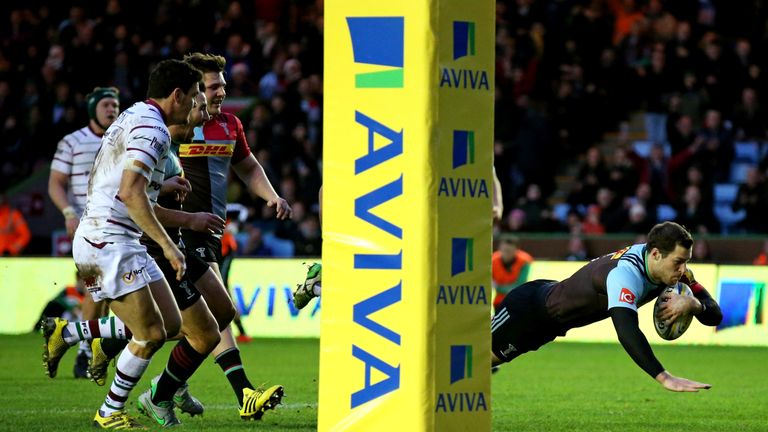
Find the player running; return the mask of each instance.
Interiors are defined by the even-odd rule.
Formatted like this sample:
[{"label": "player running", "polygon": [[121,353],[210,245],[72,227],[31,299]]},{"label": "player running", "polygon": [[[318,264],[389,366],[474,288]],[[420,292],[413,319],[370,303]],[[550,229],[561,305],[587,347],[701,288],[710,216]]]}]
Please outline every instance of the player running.
[{"label": "player running", "polygon": [[[88,183],[96,155],[101,145],[101,140],[105,131],[116,119],[119,113],[119,91],[113,87],[98,87],[85,97],[89,119],[88,125],[63,137],[57,145],[57,149],[51,164],[48,187],[49,196],[65,218],[67,234],[72,239],[86,204]],[[87,341],[80,344],[74,367],[74,377],[79,378],[87,378],[87,371],[91,350]],[[95,319],[106,314],[107,309],[105,304],[96,305],[91,297],[86,294],[80,307],[83,320]]]},{"label": "player running", "polygon": [[[116,375],[104,402],[94,417],[94,425],[103,428],[133,428],[141,425],[125,412],[125,402],[146,369],[152,356],[163,344],[167,334],[179,333],[181,317],[166,281],[157,265],[138,241],[144,231],[159,244],[180,281],[186,269],[184,256],[162,228],[153,208],[163,180],[163,169],[171,141],[167,125],[186,124],[194,106],[201,74],[188,64],[174,60],[164,60],[150,74],[146,101],[137,103],[123,113],[106,131],[101,149],[95,161],[88,189],[88,199],[82,221],[75,234],[73,253],[76,264],[94,301],[108,300],[110,308],[132,331],[133,337],[117,362]],[[47,348],[43,359],[47,362],[51,350]]]},{"label": "player running", "polygon": [[[195,128],[193,142],[180,145],[179,154],[184,173],[191,184],[191,189],[184,203],[185,210],[192,212],[211,212],[225,219],[227,183],[230,165],[245,184],[250,192],[266,201],[268,206],[275,207],[277,219],[290,218],[292,212],[288,203],[276,193],[262,167],[250,151],[241,122],[236,116],[222,111],[222,103],[226,96],[223,72],[226,62],[223,57],[209,54],[195,53],[185,56],[184,61],[202,71],[210,118],[202,127]],[[245,373],[239,350],[229,326],[221,333],[221,343],[213,352],[216,361],[227,377],[239,403],[241,417],[247,417],[254,411],[257,392]],[[221,279],[221,232],[211,233],[198,233],[182,229],[182,238],[189,254],[195,254],[207,262]],[[218,307],[232,308],[233,304],[225,290],[209,292],[201,288],[211,310],[215,312]],[[282,386],[273,386],[274,392],[282,393]]]},{"label": "player running", "polygon": [[535,350],[559,336],[565,336],[568,330],[594,323],[610,316],[621,344],[636,364],[668,390],[693,392],[711,387],[710,385],[671,375],[656,358],[647,340],[638,326],[637,308],[655,299],[667,287],[682,282],[689,285],[695,297],[690,297],[669,293],[664,294],[666,301],[659,312],[659,318],[671,322],[686,314],[693,314],[703,325],[716,326],[722,321],[720,307],[703,286],[696,281],[687,266],[692,254],[693,239],[686,229],[673,222],[665,222],[655,226],[648,235],[648,243],[635,245],[593,260],[564,281],[536,280],[523,284],[507,294],[492,320],[492,365],[496,366],[510,361],[524,353]]}]

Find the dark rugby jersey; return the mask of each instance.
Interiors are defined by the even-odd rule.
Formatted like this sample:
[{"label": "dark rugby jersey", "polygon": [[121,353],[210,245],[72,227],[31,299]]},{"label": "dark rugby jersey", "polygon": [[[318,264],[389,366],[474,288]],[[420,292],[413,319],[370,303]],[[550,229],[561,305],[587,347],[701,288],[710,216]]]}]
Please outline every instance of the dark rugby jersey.
[{"label": "dark rugby jersey", "polygon": [[207,122],[201,127],[195,128],[192,143],[181,143],[178,154],[186,177],[190,182],[192,190],[187,196],[184,202],[184,210],[190,212],[210,212],[226,220],[226,201],[227,185],[230,163],[237,164],[246,158],[251,152],[247,144],[242,124],[237,117],[229,113],[221,113]]},{"label": "dark rugby jersey", "polygon": [[[662,284],[654,283],[647,274],[646,257],[646,244],[636,244],[630,247],[596,258],[580,269],[570,277],[554,285],[549,292],[546,298],[547,313],[562,325],[563,330],[580,327],[609,317],[608,309],[615,307],[624,307],[634,310],[656,298],[666,286]],[[679,281],[689,285],[694,293],[703,288],[695,282],[692,274],[689,270]]]},{"label": "dark rugby jersey", "polygon": [[[175,176],[183,176],[183,171],[176,154],[178,150],[178,143],[172,142],[165,165],[165,180]],[[140,241],[147,249],[148,254],[154,258],[165,257],[161,247],[145,233],[140,237]],[[158,195],[157,204],[167,209],[178,210],[182,210],[182,204],[174,198],[176,194]],[[178,228],[171,228],[163,227],[175,244],[179,245],[180,241],[180,232]]]}]

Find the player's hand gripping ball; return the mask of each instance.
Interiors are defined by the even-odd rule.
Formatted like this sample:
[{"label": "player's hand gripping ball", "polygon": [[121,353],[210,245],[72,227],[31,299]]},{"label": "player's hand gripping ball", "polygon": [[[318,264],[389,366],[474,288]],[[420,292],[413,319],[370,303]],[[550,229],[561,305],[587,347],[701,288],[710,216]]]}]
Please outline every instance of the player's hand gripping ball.
[{"label": "player's hand gripping ball", "polygon": [[665,293],[673,292],[676,294],[686,296],[693,296],[691,289],[686,283],[679,282],[674,286],[668,287],[660,294],[655,303],[653,313],[654,327],[658,335],[665,340],[674,340],[680,337],[687,330],[691,323],[693,318],[692,314],[683,315],[674,321],[668,324],[657,317],[659,309],[665,300],[662,299]]}]

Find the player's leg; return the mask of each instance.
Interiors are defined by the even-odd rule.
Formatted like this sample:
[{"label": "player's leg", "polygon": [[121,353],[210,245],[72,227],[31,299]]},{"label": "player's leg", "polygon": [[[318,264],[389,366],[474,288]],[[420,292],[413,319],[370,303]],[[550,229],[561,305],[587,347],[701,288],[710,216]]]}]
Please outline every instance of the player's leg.
[{"label": "player's leg", "polygon": [[298,284],[296,289],[293,294],[294,306],[299,310],[304,308],[312,298],[317,297],[321,295],[321,284],[322,268],[321,263],[315,262],[308,266],[304,284]]},{"label": "player's leg", "polygon": [[[160,308],[167,307],[170,294],[153,296],[148,286],[121,296],[111,302],[110,306],[112,310],[133,332],[133,337],[117,361],[115,377],[105,400],[94,418],[94,425],[104,428],[111,428],[121,425],[133,426],[138,423],[125,414],[125,403],[131,390],[136,386],[147,367],[153,354],[163,345],[167,332],[178,333],[180,325],[180,316],[177,309],[163,310],[167,320],[161,315]],[[164,278],[150,283],[160,285],[160,292],[169,291]]]},{"label": "player's leg", "polygon": [[[88,374],[87,370],[89,361],[92,356],[90,345],[90,341],[84,341],[86,340],[80,342],[78,352],[73,371],[75,378],[87,378]],[[90,295],[86,294],[83,299],[81,306],[81,320],[89,320],[98,318],[103,315],[100,313],[104,302],[95,303]]]},{"label": "player's leg", "polygon": [[555,330],[556,326],[546,312],[543,294],[552,281],[536,280],[521,285],[507,294],[497,309],[491,323],[492,340],[491,349],[492,366],[497,366],[510,361],[527,352],[535,350],[556,338],[557,334]]},{"label": "player's leg", "polygon": [[[231,299],[232,297],[232,292],[229,285],[229,281],[228,281],[232,263],[234,257],[233,252],[227,255],[222,257],[220,270],[223,283]],[[252,341],[252,337],[248,336],[242,324],[239,311],[235,310],[235,315],[232,321],[237,328],[239,333],[237,341],[241,343],[247,343]]]},{"label": "player's leg", "polygon": [[[118,317],[103,317],[98,319],[71,322],[60,318],[44,318],[41,323],[41,327],[45,341],[43,353],[44,364],[47,375],[52,378],[56,376],[59,361],[67,350],[79,342],[89,342],[99,338],[122,339],[121,350],[126,340],[131,339],[132,333]],[[106,305],[105,300],[98,303]]]},{"label": "player's leg", "polygon": [[[140,411],[155,419],[169,418],[174,405],[190,415],[202,414],[204,409],[201,403],[189,394],[187,380],[199,367],[219,342],[220,336],[218,324],[198,291],[190,281],[192,279],[199,279],[200,275],[211,271],[207,263],[194,256],[187,256],[187,272],[183,280],[179,282],[174,280],[169,281],[175,300],[181,311],[182,319],[182,328],[180,340],[173,349],[163,373],[152,380],[150,389],[139,397],[138,405]],[[169,277],[176,273],[169,262],[163,260],[158,263],[164,274]]]},{"label": "player's leg", "polygon": [[284,390],[281,385],[275,385],[265,389],[255,388],[249,380],[243,367],[240,353],[228,322],[234,315],[234,306],[225,289],[216,263],[209,262],[212,271],[207,273],[199,280],[195,284],[202,294],[220,325],[221,330],[221,341],[212,353],[216,362],[221,368],[228,380],[238,400],[241,419],[259,419],[267,409],[271,409],[280,403]]}]

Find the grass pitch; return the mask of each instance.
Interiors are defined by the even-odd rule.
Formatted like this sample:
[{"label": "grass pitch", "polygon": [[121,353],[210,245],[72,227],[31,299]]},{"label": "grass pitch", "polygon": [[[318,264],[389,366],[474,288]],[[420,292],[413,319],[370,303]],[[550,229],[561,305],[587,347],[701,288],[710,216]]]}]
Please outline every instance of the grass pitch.
[{"label": "grass pitch", "polygon": [[[654,347],[659,359],[673,374],[712,384],[712,390],[688,394],[668,392],[636,367],[618,344],[555,343],[515,360],[492,377],[493,431],[738,431],[768,431],[768,348],[702,347],[670,345]],[[266,381],[285,385],[287,397],[277,410],[268,412],[261,422],[243,422],[237,416],[236,401],[218,366],[208,360],[190,381],[191,391],[206,404],[204,417],[181,416],[184,430],[227,431],[247,430],[276,431],[312,431],[317,429],[318,341],[310,339],[286,340],[262,339],[241,347],[246,368],[255,385]],[[90,421],[107,390],[88,381],[70,378],[75,349],[65,356],[56,379],[45,378],[40,358],[42,337],[38,335],[0,336],[0,431],[77,431],[90,429]],[[170,344],[159,353],[130,399],[129,412],[136,414],[135,399],[148,385],[150,378],[163,370]]]}]

